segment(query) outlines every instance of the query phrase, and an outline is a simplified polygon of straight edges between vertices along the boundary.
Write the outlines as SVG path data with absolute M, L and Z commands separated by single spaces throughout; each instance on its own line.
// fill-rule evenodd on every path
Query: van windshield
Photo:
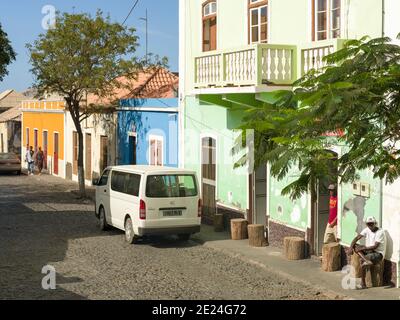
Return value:
M 146 197 L 151 198 L 171 198 L 190 197 L 194 197 L 198 195 L 196 180 L 194 175 L 156 175 L 152 176 L 148 176 L 147 180 L 146 191 Z

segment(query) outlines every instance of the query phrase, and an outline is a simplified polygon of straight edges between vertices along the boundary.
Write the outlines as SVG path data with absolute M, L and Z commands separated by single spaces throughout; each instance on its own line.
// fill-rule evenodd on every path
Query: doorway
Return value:
M 322 250 L 324 243 L 324 237 L 327 225 L 329 220 L 330 206 L 330 193 L 328 189 L 330 184 L 338 185 L 338 170 L 335 163 L 338 157 L 337 153 L 332 152 L 333 157 L 332 160 L 331 171 L 328 177 L 323 178 L 318 180 L 316 191 L 317 191 L 316 198 L 314 201 L 315 212 L 314 213 L 314 250 L 315 254 L 319 256 L 322 255 Z
M 43 131 L 43 148 L 44 158 L 43 163 L 44 161 L 44 167 L 43 165 L 44 170 L 47 170 L 48 168 L 47 160 L 48 152 L 48 133 L 47 131 Z
M 100 156 L 100 172 L 102 173 L 108 166 L 108 137 L 106 136 L 101 136 Z
M 56 175 L 60 174 L 59 173 L 59 166 L 58 162 L 59 158 L 59 135 L 58 133 L 54 133 L 54 164 L 53 173 Z
M 88 134 L 88 132 L 85 136 L 85 147 L 86 155 L 85 153 L 86 165 L 85 176 L 86 180 L 91 180 L 92 178 L 92 141 L 91 134 Z
M 254 193 L 253 191 L 254 197 L 253 201 L 254 203 L 254 224 L 260 224 L 266 226 L 267 224 L 267 165 L 262 165 L 255 171 L 254 175 Z
M 203 215 L 211 219 L 213 219 L 216 213 L 216 140 L 210 137 L 202 138 L 201 157 L 202 157 L 201 164 L 201 181 L 202 191 L 203 211 Z
M 132 135 L 130 136 L 129 137 L 129 160 L 128 158 L 129 163 L 127 164 L 132 165 L 136 165 L 137 163 L 137 140 L 136 136 Z

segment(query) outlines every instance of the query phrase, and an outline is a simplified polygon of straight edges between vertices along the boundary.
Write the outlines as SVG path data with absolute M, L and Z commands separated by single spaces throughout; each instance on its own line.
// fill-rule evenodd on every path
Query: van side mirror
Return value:
M 97 186 L 99 183 L 99 179 L 94 178 L 92 181 L 92 185 L 94 186 Z

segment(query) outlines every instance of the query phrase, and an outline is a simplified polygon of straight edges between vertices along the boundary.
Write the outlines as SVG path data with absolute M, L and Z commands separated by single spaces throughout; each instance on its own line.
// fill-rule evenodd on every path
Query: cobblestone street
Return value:
M 0 299 L 213 299 L 327 299 L 318 290 L 289 280 L 263 269 L 205 247 L 193 241 L 183 243 L 172 237 L 147 239 L 136 245 L 131 246 L 125 243 L 123 233 L 116 230 L 105 232 L 99 231 L 94 213 L 94 204 L 88 200 L 84 202 L 77 200 L 70 190 L 77 190 L 76 184 L 48 176 L 34 177 L 6 175 L 0 175 Z M 57 289 L 49 291 L 41 289 L 42 276 L 41 271 L 44 265 L 53 265 L 57 273 Z

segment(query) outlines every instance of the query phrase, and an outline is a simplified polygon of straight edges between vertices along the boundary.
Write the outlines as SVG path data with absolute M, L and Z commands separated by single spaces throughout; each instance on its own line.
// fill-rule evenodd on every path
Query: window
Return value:
M 0 152 L 3 153 L 4 153 L 4 142 L 3 133 L 1 133 L 1 151 Z
M 108 184 L 108 180 L 110 172 L 110 170 L 105 170 L 103 174 L 99 181 L 98 186 L 106 186 Z
M 268 42 L 268 0 L 249 0 L 249 35 L 250 43 L 264 43 Z
M 149 158 L 149 162 L 151 166 L 163 166 L 164 162 L 163 161 L 163 137 L 159 136 L 150 136 L 150 142 L 149 151 L 150 153 Z
M 209 51 L 216 50 L 217 48 L 217 14 L 216 16 L 217 10 L 217 1 L 208 1 L 203 4 L 203 11 L 202 15 L 203 21 L 203 33 L 202 46 L 204 52 Z
M 340 38 L 341 20 L 341 0 L 313 0 L 313 41 L 318 40 L 316 41 L 336 38 Z
M 194 197 L 198 195 L 197 185 L 194 175 L 155 175 L 147 177 L 146 194 L 147 198 L 173 198 L 190 197 Z
M 139 175 L 114 171 L 112 174 L 111 185 L 111 189 L 114 191 L 134 196 L 138 197 L 140 188 L 141 176 Z

